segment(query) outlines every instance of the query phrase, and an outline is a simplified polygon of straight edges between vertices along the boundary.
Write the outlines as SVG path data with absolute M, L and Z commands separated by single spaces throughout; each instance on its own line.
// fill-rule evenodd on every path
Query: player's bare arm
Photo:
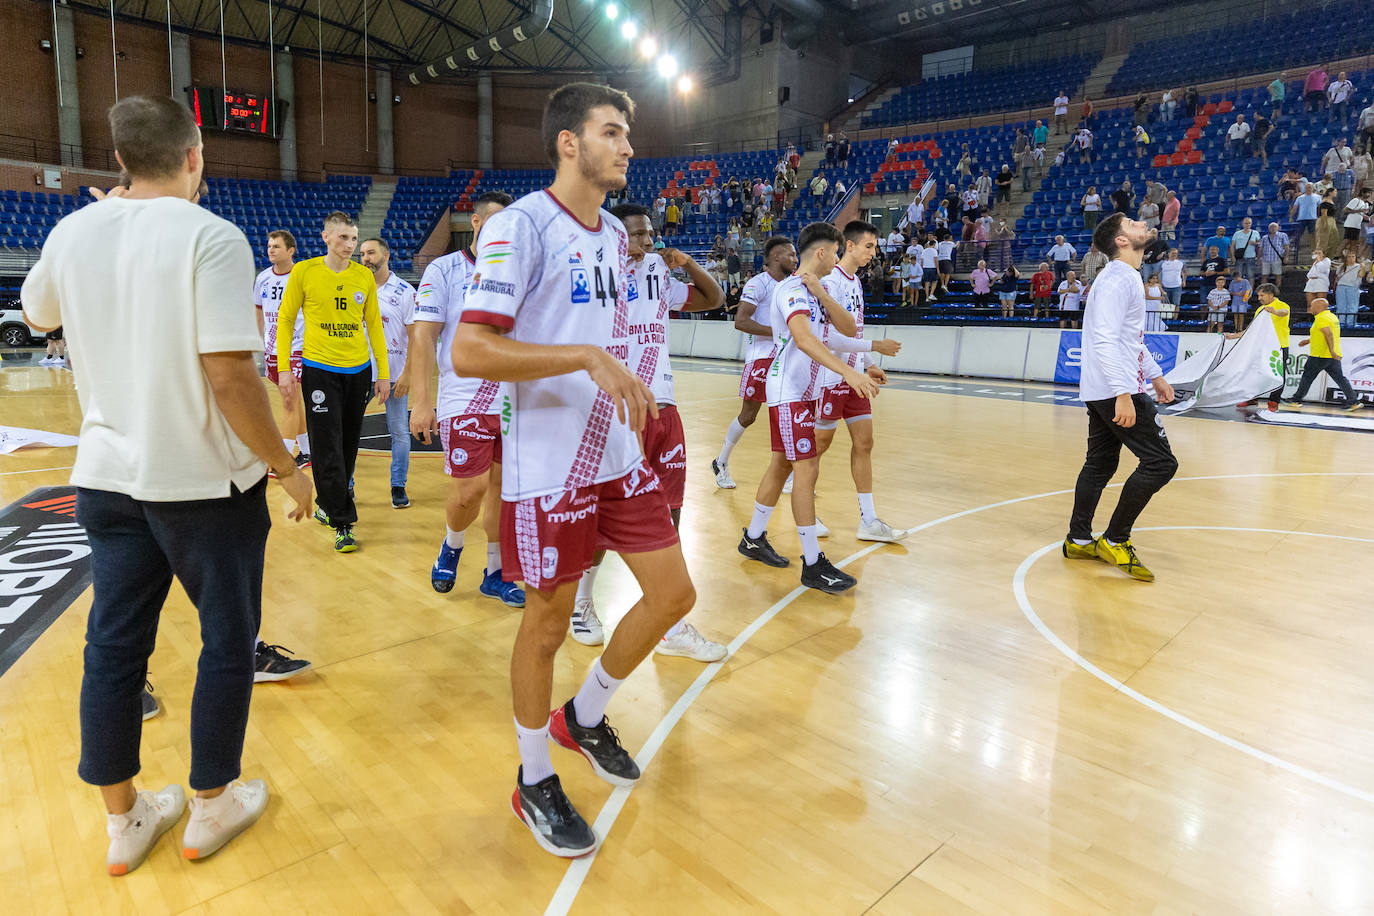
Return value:
M 771 328 L 756 321 L 752 318 L 757 308 L 757 304 L 743 299 L 739 303 L 734 324 L 735 328 L 740 331 L 762 337 L 769 337 L 773 334 Z
M 865 374 L 858 373 L 837 357 L 811 332 L 808 316 L 799 311 L 789 319 L 787 327 L 798 349 L 822 366 L 836 373 L 857 393 L 864 397 L 874 398 L 879 394 L 878 383 Z
M 443 325 L 428 321 L 416 321 L 409 329 L 409 347 L 407 369 L 411 374 L 411 385 L 412 401 L 410 421 L 410 432 L 426 444 L 430 444 L 437 429 L 434 393 L 431 386 L 431 379 L 435 370 L 434 354 L 437 341 Z
M 713 277 L 706 271 L 690 256 L 676 249 L 665 249 L 660 254 L 669 269 L 682 268 L 687 273 L 691 286 L 689 297 L 680 310 L 686 312 L 709 311 L 720 307 L 724 303 L 725 294 Z
M 808 289 L 819 301 L 830 317 L 832 326 L 840 333 L 848 337 L 854 337 L 857 333 L 857 324 L 852 315 L 832 297 L 828 293 L 819 279 L 809 272 L 803 272 L 799 275 Z

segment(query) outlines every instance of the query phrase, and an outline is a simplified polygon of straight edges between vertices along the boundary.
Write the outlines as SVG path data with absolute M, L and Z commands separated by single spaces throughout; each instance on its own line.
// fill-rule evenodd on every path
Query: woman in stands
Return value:
M 997 274 L 987 268 L 986 260 L 979 260 L 976 267 L 970 274 L 970 281 L 972 285 L 974 306 L 978 308 L 991 307 L 992 285 L 997 278 Z
M 1343 232 L 1337 217 L 1339 212 L 1336 189 L 1330 188 L 1323 193 L 1321 202 L 1318 207 L 1315 237 L 1315 246 L 1325 252 L 1337 253 L 1343 245 Z
M 996 283 L 996 289 L 1004 319 L 1010 320 L 1014 318 L 1019 276 L 1019 272 L 1014 264 L 1009 264 L 999 277 Z
M 1163 332 L 1168 330 L 1163 321 L 1164 295 L 1159 274 L 1153 274 L 1145 284 L 1146 316 L 1144 328 L 1145 332 Z
M 1179 256 L 1178 248 L 1171 248 L 1166 258 L 1160 265 L 1159 277 L 1164 298 L 1169 304 L 1167 309 L 1163 309 L 1161 315 L 1166 318 L 1175 318 L 1181 304 L 1182 290 L 1187 281 L 1186 264 Z
M 1284 200 L 1291 202 L 1298 196 L 1303 179 L 1302 174 L 1295 169 L 1292 165 L 1288 165 L 1283 175 L 1278 180 L 1278 195 Z
M 1313 251 L 1313 264 L 1307 274 L 1307 278 L 1304 290 L 1309 307 L 1315 299 L 1321 298 L 1325 299 L 1328 295 L 1330 287 L 1331 263 L 1320 247 Z

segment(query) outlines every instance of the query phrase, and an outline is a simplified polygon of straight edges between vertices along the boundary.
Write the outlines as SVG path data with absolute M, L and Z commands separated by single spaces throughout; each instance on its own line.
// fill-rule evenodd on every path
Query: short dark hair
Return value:
M 275 230 L 268 233 L 268 239 L 280 239 L 288 250 L 293 250 L 297 248 L 297 243 L 293 234 L 287 230 Z
M 509 206 L 513 203 L 513 197 L 508 193 L 501 191 L 487 191 L 477 197 L 473 204 L 474 209 L 488 205 L 494 205 L 503 208 Z
M 541 138 L 546 156 L 555 168 L 560 164 L 557 145 L 558 135 L 566 129 L 579 136 L 592 108 L 608 105 L 623 113 L 628 121 L 634 121 L 635 104 L 627 93 L 607 85 L 584 82 L 573 82 L 565 85 L 553 91 L 549 96 L 544 109 L 541 131 Z
M 1098 249 L 1110 259 L 1114 259 L 1119 251 L 1115 240 L 1121 229 L 1126 214 L 1117 212 L 1108 216 L 1098 223 L 1092 237 L 1092 242 Z
M 342 211 L 335 210 L 329 213 L 323 221 L 323 225 L 326 230 L 332 225 L 337 224 L 345 226 L 357 227 L 352 217 Z
M 623 203 L 614 207 L 610 210 L 611 214 L 623 222 L 628 216 L 639 216 L 649 220 L 652 226 L 652 218 L 651 211 L 646 207 L 642 205 L 631 203 Z
M 186 106 L 169 97 L 130 96 L 120 100 L 109 109 L 108 116 L 114 147 L 131 178 L 163 178 L 177 173 L 181 168 L 188 151 L 201 144 L 200 132 L 190 111 Z
M 1261 293 L 1265 293 L 1275 298 L 1279 298 L 1279 289 L 1274 283 L 1266 282 L 1259 285 L 1255 290 L 1256 294 Z
M 771 237 L 765 242 L 763 251 L 765 263 L 774 249 L 784 245 L 792 245 L 792 241 L 789 237 L 781 235 L 776 235 Z
M 833 224 L 825 222 L 814 222 L 804 227 L 799 234 L 797 249 L 800 256 L 817 244 L 828 242 L 839 244 L 843 242 L 843 235 Z
M 363 243 L 374 242 L 380 247 L 385 254 L 389 255 L 391 250 L 387 242 L 379 237 L 371 237 L 362 241 Z
M 852 241 L 857 245 L 865 235 L 871 234 L 875 237 L 879 235 L 877 227 L 866 221 L 856 219 L 848 222 L 843 229 L 843 237 L 846 242 Z

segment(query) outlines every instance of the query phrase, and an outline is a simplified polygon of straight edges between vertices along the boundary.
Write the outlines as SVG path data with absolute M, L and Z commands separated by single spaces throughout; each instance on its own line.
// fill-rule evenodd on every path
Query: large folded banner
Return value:
M 1162 408 L 1167 413 L 1180 413 L 1193 408 L 1210 408 L 1231 406 L 1266 395 L 1284 384 L 1284 370 L 1281 347 L 1272 321 L 1262 320 L 1251 324 L 1238 340 L 1226 340 L 1219 336 L 1212 342 L 1189 356 L 1164 376 L 1175 390 L 1175 402 Z

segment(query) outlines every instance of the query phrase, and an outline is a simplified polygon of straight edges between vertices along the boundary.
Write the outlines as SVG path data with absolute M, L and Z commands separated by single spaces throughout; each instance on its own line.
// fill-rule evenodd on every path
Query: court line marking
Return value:
M 782 610 L 808 590 L 799 586 L 768 608 L 728 644 L 726 660 L 709 664 L 687 689 L 655 728 L 634 758 L 643 772 L 661 747 L 668 735 L 718 672 L 748 640 Z M 570 861 L 564 876 L 544 912 L 544 916 L 567 916 L 600 850 L 599 846 L 591 853 Z M 1003 500 L 954 513 L 925 522 L 908 529 L 909 535 L 972 515 L 1028 501 L 1074 493 L 1073 487 Z M 1374 477 L 1374 472 L 1283 472 L 1196 476 L 1174 478 L 1173 483 L 1216 480 L 1301 477 Z M 604 842 L 632 791 L 633 787 L 615 787 L 592 825 L 598 836 Z M 834 565 L 841 568 L 887 545 L 879 543 L 862 549 Z M 1106 489 L 1119 489 L 1123 483 L 1112 483 Z
M 72 469 L 73 466 L 64 466 L 60 467 L 44 468 L 22 470 L 6 471 L 0 472 L 0 476 L 4 476 L 52 471 Z
M 1081 656 L 1048 627 L 1034 610 L 1026 594 L 1025 581 L 1030 568 L 1042 557 L 1061 547 L 1061 542 L 1054 542 L 1035 551 L 1024 559 L 1013 576 L 1013 590 L 1021 612 L 1036 630 L 1055 648 L 1077 666 L 1112 688 L 1176 723 L 1240 752 L 1292 774 L 1332 790 L 1366 802 L 1374 803 L 1374 793 L 1356 788 L 1326 775 L 1283 759 L 1217 731 L 1178 712 L 1128 686 Z M 1142 531 L 1208 531 L 1264 533 L 1374 543 L 1374 539 L 1290 530 L 1244 527 L 1202 526 L 1160 526 L 1136 529 Z

